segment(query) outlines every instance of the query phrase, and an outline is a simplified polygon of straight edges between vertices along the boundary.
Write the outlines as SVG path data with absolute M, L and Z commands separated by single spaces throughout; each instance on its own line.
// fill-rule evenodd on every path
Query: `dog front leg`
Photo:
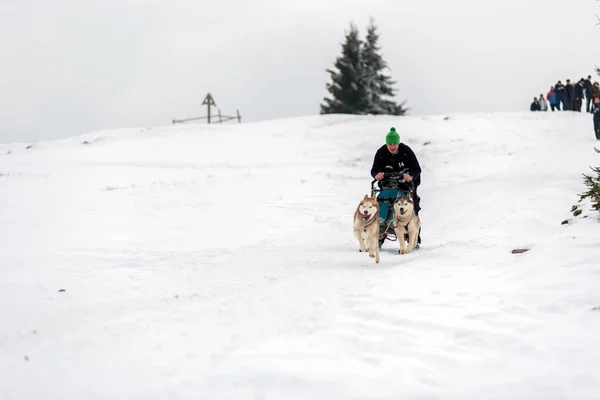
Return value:
M 405 227 L 401 226 L 403 227 L 398 228 L 394 228 L 395 233 L 400 246 L 399 254 L 405 254 L 406 252 L 406 244 L 404 239 Z
M 379 252 L 379 234 L 377 231 L 377 234 L 372 236 L 371 241 L 371 249 L 375 249 L 375 259 L 376 263 L 379 263 L 380 259 Z
M 376 263 L 380 262 L 379 261 L 379 253 L 378 238 L 378 234 L 373 234 L 368 237 L 369 246 L 369 255 L 371 258 L 375 258 Z
M 361 253 L 362 252 L 366 252 L 367 250 L 365 246 L 363 234 L 361 230 L 359 230 L 355 229 L 354 232 L 355 236 L 357 239 L 359 243 Z
M 417 224 L 411 223 L 408 228 L 409 236 L 409 243 L 407 251 L 407 253 L 411 252 L 416 246 L 418 238 L 418 229 L 416 225 Z

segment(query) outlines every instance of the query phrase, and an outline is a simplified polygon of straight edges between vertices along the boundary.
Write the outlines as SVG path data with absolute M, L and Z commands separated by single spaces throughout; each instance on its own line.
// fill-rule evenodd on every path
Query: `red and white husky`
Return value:
M 376 263 L 379 263 L 379 246 L 378 242 L 380 229 L 379 224 L 379 205 L 374 194 L 369 198 L 366 194 L 359 204 L 354 214 L 354 232 L 355 236 L 359 242 L 361 252 L 369 251 L 369 255 L 371 258 L 375 258 Z

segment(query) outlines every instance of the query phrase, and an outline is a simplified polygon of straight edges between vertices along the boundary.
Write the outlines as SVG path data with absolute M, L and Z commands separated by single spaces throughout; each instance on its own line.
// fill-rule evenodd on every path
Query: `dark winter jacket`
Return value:
M 574 98 L 578 99 L 582 99 L 584 96 L 584 87 L 582 84 L 578 83 L 574 86 Z
M 574 98 L 574 90 L 573 85 L 569 83 L 570 84 L 565 85 L 566 99 L 567 101 L 575 99 Z
M 586 97 L 587 98 L 591 98 L 593 93 L 593 86 L 592 82 L 588 79 L 587 78 L 584 82 L 584 86 Z
M 414 153 L 410 147 L 400 142 L 397 152 L 393 154 L 388 150 L 386 145 L 384 145 L 378 149 L 375 155 L 371 171 L 371 175 L 374 179 L 379 172 L 400 172 L 406 168 L 408 169 L 407 173 L 412 176 L 415 186 L 420 185 L 420 181 L 421 167 Z M 387 181 L 384 175 L 384 177 L 380 184 L 384 187 Z
M 600 87 L 596 86 L 594 86 L 593 89 L 593 95 L 594 99 L 595 97 L 599 97 L 600 99 Z
M 566 99 L 566 93 L 564 85 L 562 83 L 558 84 L 558 82 L 556 86 L 555 85 L 555 90 L 557 98 L 557 103 L 561 101 Z
M 530 110 L 533 111 L 540 111 L 540 105 L 538 101 L 537 100 L 533 102 L 532 102 L 530 106 Z
M 592 104 L 591 112 L 593 113 L 593 118 L 595 122 L 599 122 L 600 124 L 600 106 L 594 103 L 595 104 Z

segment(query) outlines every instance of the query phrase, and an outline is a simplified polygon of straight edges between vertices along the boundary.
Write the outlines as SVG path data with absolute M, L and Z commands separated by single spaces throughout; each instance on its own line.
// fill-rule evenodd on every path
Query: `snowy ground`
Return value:
M 600 309 L 600 231 L 599 214 L 583 204 L 583 214 L 575 218 L 569 213 L 584 188 L 581 175 L 600 163 L 589 115 L 549 113 L 477 114 L 406 118 L 335 116 L 216 126 L 192 125 L 99 132 L 52 142 L 0 145 L 0 399 L 595 399 L 600 399 Z M 389 127 L 394 125 L 422 162 L 422 248 L 406 256 L 399 256 L 397 242 L 385 242 L 379 265 L 359 250 L 352 233 L 352 215 L 360 199 L 369 192 L 371 162 Z M 531 248 L 524 254 L 511 254 L 514 248 Z

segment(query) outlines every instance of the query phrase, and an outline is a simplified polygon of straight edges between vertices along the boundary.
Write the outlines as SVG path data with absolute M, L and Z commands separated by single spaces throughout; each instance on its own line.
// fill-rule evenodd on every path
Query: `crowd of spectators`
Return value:
M 597 140 L 600 140 L 600 85 L 597 80 L 592 83 L 591 75 L 586 79 L 581 78 L 574 86 L 568 78 L 564 86 L 560 80 L 553 86 L 551 86 L 549 91 L 546 95 L 540 94 L 539 98 L 535 96 L 530 106 L 530 111 L 547 111 L 549 106 L 552 111 L 569 111 L 582 112 L 583 102 L 585 98 L 586 112 L 593 114 L 594 133 Z
M 596 81 L 592 83 L 592 78 L 590 74 L 587 79 L 581 78 L 576 84 L 572 84 L 569 78 L 564 85 L 560 80 L 553 86 L 552 85 L 546 95 L 540 94 L 539 97 L 535 97 L 530 106 L 530 111 L 547 111 L 549 107 L 553 111 L 571 111 L 582 112 L 584 98 L 586 106 L 586 112 L 591 113 L 592 111 L 591 107 L 594 102 L 594 98 L 600 98 L 600 84 Z

